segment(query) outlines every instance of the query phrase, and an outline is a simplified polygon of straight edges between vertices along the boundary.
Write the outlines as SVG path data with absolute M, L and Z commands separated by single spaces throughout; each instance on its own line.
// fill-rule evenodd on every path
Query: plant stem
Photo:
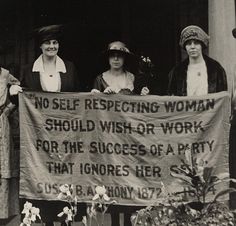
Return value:
M 104 224 L 104 213 L 102 213 L 102 218 L 101 225 L 103 226 Z

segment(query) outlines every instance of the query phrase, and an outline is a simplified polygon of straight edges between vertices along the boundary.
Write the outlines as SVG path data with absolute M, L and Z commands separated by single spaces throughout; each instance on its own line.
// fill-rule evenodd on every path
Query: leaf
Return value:
M 229 177 L 229 173 L 227 172 L 223 173 L 221 173 L 216 176 L 221 180 L 228 179 Z
M 231 177 L 230 181 L 236 183 L 236 179 L 232 178 Z
M 105 194 L 104 193 L 103 198 L 105 201 L 109 201 L 110 199 L 110 197 Z
M 176 192 L 173 194 L 178 195 L 188 193 L 190 194 L 193 193 L 191 194 L 196 195 L 196 191 L 194 190 L 188 190 L 186 191 L 182 191 Z
M 85 225 L 83 226 L 87 226 L 87 217 L 85 216 L 82 217 L 82 223 Z
M 179 169 L 185 172 L 187 174 L 185 175 L 192 173 L 193 175 L 193 170 L 192 169 L 194 168 L 190 168 L 190 165 L 186 163 L 185 162 L 183 159 L 180 160 L 182 163 L 184 167 L 185 165 L 186 169 L 183 169 L 178 167 L 178 169 Z M 188 171 L 189 172 L 186 171 L 187 169 Z
M 211 188 L 220 183 L 227 182 L 232 182 L 236 183 L 236 179 L 232 178 L 225 178 L 227 179 L 219 180 L 218 180 L 212 184 L 207 187 L 206 192 L 208 192 Z
M 92 199 L 92 200 L 96 200 L 99 199 L 99 194 L 95 194 L 93 198 Z
M 186 148 L 185 151 L 185 157 L 191 169 L 193 168 L 193 163 L 192 150 L 190 148 Z
M 176 174 L 178 173 L 171 172 L 170 175 L 183 181 L 191 185 L 192 186 L 193 186 L 192 181 L 192 179 L 188 177 L 181 174 Z
M 218 198 L 226 194 L 233 193 L 231 192 L 236 192 L 236 189 L 234 188 L 230 188 L 223 190 L 218 193 L 215 197 L 213 201 L 213 202 L 217 201 Z
M 212 175 L 213 167 L 204 167 L 203 172 L 203 178 L 206 183 L 208 183 Z

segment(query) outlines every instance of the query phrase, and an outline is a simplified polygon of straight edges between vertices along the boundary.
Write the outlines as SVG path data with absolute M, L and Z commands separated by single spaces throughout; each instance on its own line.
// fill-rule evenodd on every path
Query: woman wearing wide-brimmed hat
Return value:
M 102 92 L 107 93 L 115 93 L 132 94 L 134 90 L 134 83 L 135 77 L 132 73 L 128 71 L 126 67 L 130 59 L 134 57 L 134 56 L 129 50 L 123 42 L 119 41 L 114 41 L 108 45 L 107 49 L 104 53 L 108 59 L 109 63 L 109 69 L 96 77 L 93 88 L 91 92 L 96 93 Z M 142 96 L 148 94 L 147 88 L 145 86 L 141 92 Z
M 203 49 L 207 48 L 209 41 L 209 37 L 199 26 L 191 25 L 182 30 L 180 38 L 180 46 L 188 53 L 188 58 L 172 69 L 172 70 L 169 74 L 168 95 L 184 96 L 188 96 L 205 95 L 209 93 L 214 93 L 227 90 L 227 80 L 225 71 L 223 67 L 218 62 L 211 58 L 203 54 Z

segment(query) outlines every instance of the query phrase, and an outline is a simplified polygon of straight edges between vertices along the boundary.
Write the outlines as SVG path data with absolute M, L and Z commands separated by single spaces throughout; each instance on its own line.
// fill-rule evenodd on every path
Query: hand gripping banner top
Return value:
M 151 95 L 145 96 L 93 94 L 89 93 L 57 93 L 35 92 L 23 92 L 20 96 L 20 141 L 21 145 L 20 164 L 20 197 L 41 200 L 57 200 L 60 185 L 72 183 L 79 201 L 90 201 L 95 193 L 95 187 L 105 185 L 108 196 L 116 200 L 118 204 L 129 205 L 147 205 L 161 197 L 163 185 L 169 193 L 190 189 L 181 185 L 171 174 L 177 172 L 178 167 L 183 167 L 183 163 L 186 159 L 186 150 L 191 150 L 192 155 L 210 166 L 214 166 L 215 175 L 222 173 L 228 174 L 228 147 L 230 104 L 230 99 L 227 92 L 195 97 L 165 97 Z M 186 193 L 187 200 L 194 200 L 190 193 Z M 221 187 L 226 188 L 228 184 L 222 184 Z M 212 189 L 213 196 L 215 191 L 219 187 Z

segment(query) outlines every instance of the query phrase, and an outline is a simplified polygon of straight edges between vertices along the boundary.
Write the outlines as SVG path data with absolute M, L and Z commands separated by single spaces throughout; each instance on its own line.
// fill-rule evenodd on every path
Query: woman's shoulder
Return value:
M 98 75 L 97 78 L 101 80 L 107 80 L 108 79 L 109 80 L 111 74 L 110 73 L 108 69 L 107 71 L 105 71 Z
M 129 79 L 134 81 L 135 77 L 136 76 L 132 73 L 128 71 L 126 71 L 126 75 Z
M 203 56 L 205 61 L 207 65 L 220 68 L 223 68 L 223 66 L 216 60 L 206 55 Z
M 71 61 L 66 59 L 62 59 L 63 62 L 66 68 L 67 69 L 72 68 L 70 69 L 75 69 L 76 68 L 74 63 Z
M 0 72 L 1 78 L 7 78 L 5 77 L 9 76 L 9 71 L 6 69 L 2 67 L 0 67 Z
M 96 80 L 100 80 L 103 79 L 103 73 L 100 74 L 96 76 Z
M 73 65 L 75 64 L 71 61 L 66 59 L 62 59 L 62 61 L 63 61 L 65 65 Z

